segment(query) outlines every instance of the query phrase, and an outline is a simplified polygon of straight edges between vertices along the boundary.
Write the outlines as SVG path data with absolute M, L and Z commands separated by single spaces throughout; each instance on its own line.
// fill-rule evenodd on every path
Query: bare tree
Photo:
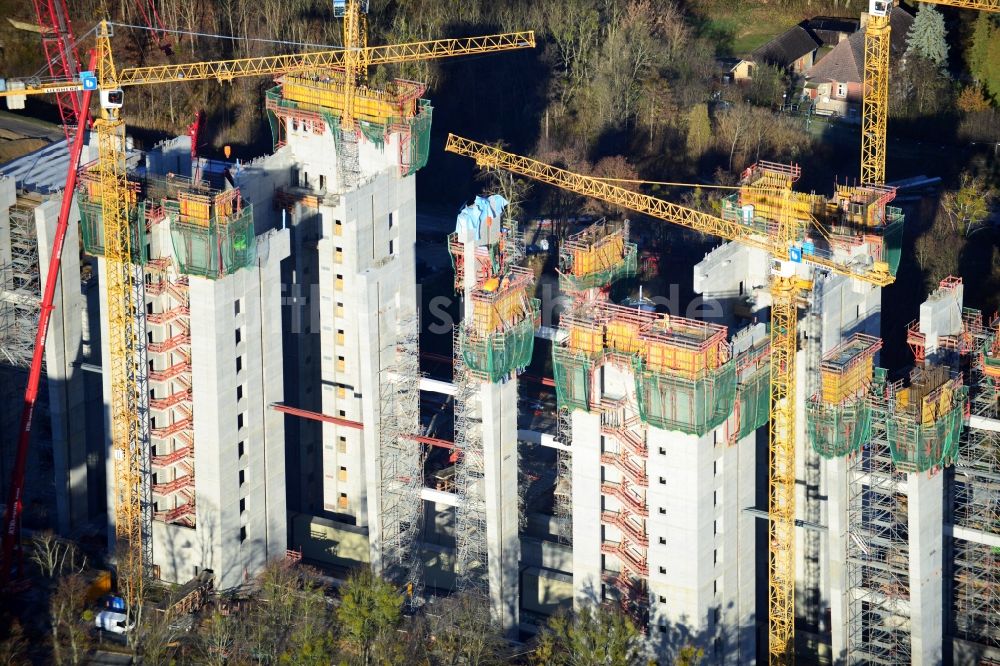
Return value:
M 79 664 L 83 662 L 90 645 L 89 630 L 84 617 L 88 587 L 86 582 L 79 574 L 71 574 L 60 579 L 58 585 L 52 595 L 49 606 L 50 616 L 52 645 L 54 660 L 57 664 Z
M 201 660 L 208 666 L 224 666 L 231 657 L 235 647 L 238 632 L 233 618 L 215 611 L 203 624 L 199 633 L 197 647 Z
M 485 599 L 471 594 L 456 594 L 442 601 L 427 612 L 428 620 L 433 638 L 430 649 L 434 663 L 444 666 L 456 666 L 460 664 L 471 666 L 488 666 L 504 663 L 503 655 L 506 650 L 506 644 L 499 628 L 493 621 Z
M 50 579 L 68 572 L 80 573 L 86 568 L 86 557 L 81 554 L 77 546 L 73 543 L 55 536 L 52 532 L 47 531 L 33 537 L 31 558 L 38 566 L 43 575 Z
M 8 624 L 6 635 L 4 639 L 0 642 L 0 663 L 9 666 L 24 666 L 31 663 L 27 656 L 29 644 L 25 636 L 20 623 L 15 620 Z

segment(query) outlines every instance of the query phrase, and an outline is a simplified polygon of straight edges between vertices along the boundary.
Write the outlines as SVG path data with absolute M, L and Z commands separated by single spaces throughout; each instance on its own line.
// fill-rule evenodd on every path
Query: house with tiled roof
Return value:
M 813 33 L 801 25 L 796 25 L 763 45 L 752 52 L 748 60 L 757 66 L 767 64 L 787 70 L 795 74 L 801 74 L 813 65 L 816 53 L 822 44 Z
M 820 115 L 830 115 L 856 122 L 860 121 L 863 94 L 865 29 L 863 24 L 862 29 L 842 40 L 805 72 L 806 80 L 802 95 L 812 100 L 814 112 Z M 902 57 L 906 49 L 906 36 L 913 21 L 913 16 L 900 7 L 894 7 L 890 18 L 891 32 L 890 57 L 894 60 Z

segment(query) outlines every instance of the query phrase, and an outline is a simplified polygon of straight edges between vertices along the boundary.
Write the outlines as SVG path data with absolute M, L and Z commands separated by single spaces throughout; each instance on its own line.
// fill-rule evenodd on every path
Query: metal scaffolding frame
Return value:
M 553 510 L 556 521 L 556 535 L 560 544 L 572 546 L 572 452 L 562 449 L 557 449 L 556 479 L 553 492 Z M 572 445 L 572 414 L 570 410 L 564 408 L 557 411 L 557 437 L 559 442 L 564 445 Z
M 849 596 L 847 664 L 907 665 L 911 663 L 909 588 L 908 500 L 903 487 L 907 475 L 898 471 L 892 461 L 886 429 L 888 398 L 884 378 L 877 378 L 871 400 L 874 410 L 870 444 L 851 459 L 848 477 L 849 506 L 848 515 L 847 564 Z
M 420 433 L 418 320 L 413 314 L 400 317 L 397 338 L 390 348 L 382 350 L 383 355 L 395 359 L 381 374 L 378 466 L 380 477 L 379 491 L 380 523 L 379 546 L 381 550 L 382 571 L 385 576 L 407 590 L 408 600 L 411 604 L 420 599 L 423 580 L 419 552 L 420 530 L 423 506 L 420 497 L 423 475 L 423 448 L 410 438 L 411 433 Z
M 455 481 L 458 504 L 456 511 L 456 549 L 455 562 L 456 586 L 458 590 L 489 598 L 487 520 L 485 494 L 485 464 L 482 434 L 482 419 L 479 392 L 480 382 L 473 377 L 465 366 L 461 343 L 462 327 L 456 325 L 453 338 L 454 351 L 453 380 L 456 391 L 454 398 L 454 439 L 461 456 L 457 464 Z
M 952 630 L 955 636 L 971 642 L 1000 649 L 1000 549 L 981 542 L 954 537 L 952 541 Z M 952 521 L 955 526 L 994 536 L 1000 535 L 1000 433 L 969 426 L 961 439 L 952 482 Z M 1000 391 L 983 373 L 983 356 L 975 353 L 969 369 L 970 409 L 971 415 L 993 419 L 1000 419 Z M 983 348 L 997 332 L 995 319 L 991 330 L 980 329 L 972 332 L 976 339 L 975 350 Z
M 18 368 L 28 368 L 31 363 L 38 320 L 41 296 L 38 243 L 34 208 L 40 201 L 19 199 L 17 204 L 9 209 L 9 237 L 10 261 L 0 266 L 0 287 L 3 291 L 3 296 L 0 300 L 0 361 Z

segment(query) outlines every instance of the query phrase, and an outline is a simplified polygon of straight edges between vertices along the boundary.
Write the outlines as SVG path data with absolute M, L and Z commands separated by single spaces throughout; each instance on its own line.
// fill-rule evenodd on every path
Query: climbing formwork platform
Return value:
M 345 139 L 354 141 L 360 135 L 382 150 L 390 134 L 399 133 L 399 165 L 401 176 L 409 175 L 426 165 L 429 154 L 430 131 L 433 109 L 428 100 L 419 98 L 427 88 L 424 84 L 400 79 L 392 81 L 382 88 L 364 86 L 352 88 L 353 101 L 350 111 L 356 121 L 356 130 L 343 130 L 340 121 L 345 112 L 345 86 L 342 72 L 335 71 L 332 75 L 315 73 L 287 74 L 277 79 L 278 85 L 266 93 L 265 102 L 275 150 L 286 143 L 286 132 L 289 128 L 321 135 L 329 131 L 337 144 L 338 152 L 345 148 Z
M 553 346 L 553 367 L 558 403 L 561 408 L 590 410 L 594 405 L 592 370 L 611 361 L 625 367 L 632 374 L 639 415 L 644 422 L 653 427 L 700 435 L 722 424 L 734 409 L 736 377 L 725 327 L 680 317 L 674 317 L 599 301 L 590 301 L 563 315 L 560 326 L 566 334 L 565 343 Z
M 532 271 L 518 266 L 510 266 L 501 277 L 490 277 L 478 283 L 471 293 L 472 319 L 461 325 L 460 347 L 464 362 L 472 376 L 484 381 L 500 382 L 513 372 L 521 370 L 529 364 L 534 347 L 534 333 L 539 324 L 540 302 L 531 296 L 535 279 Z
M 961 377 L 951 377 L 946 367 L 926 366 L 914 370 L 907 386 L 900 382 L 889 384 L 885 395 L 874 395 L 872 405 L 876 418 L 883 417 L 893 462 L 902 472 L 924 472 L 937 467 L 951 464 L 956 455 L 960 436 L 969 410 L 968 387 L 964 386 Z
M 861 334 L 856 334 L 825 354 L 821 362 L 821 392 L 811 397 L 806 404 L 806 429 L 814 450 L 826 459 L 853 454 L 869 441 L 871 434 L 871 408 L 868 401 L 868 391 L 873 379 L 874 357 L 883 345 L 880 339 Z
M 635 276 L 637 268 L 637 246 L 629 241 L 629 222 L 608 222 L 602 219 L 570 237 L 561 244 L 559 259 L 559 280 L 561 290 L 565 292 L 581 292 L 591 289 L 605 287 L 619 280 Z

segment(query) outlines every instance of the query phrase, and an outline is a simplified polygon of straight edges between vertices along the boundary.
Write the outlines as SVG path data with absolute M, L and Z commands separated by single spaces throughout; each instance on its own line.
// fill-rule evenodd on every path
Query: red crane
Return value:
M 39 324 L 25 393 L 14 466 L 4 517 L 4 529 L 2 537 L 2 562 L 0 566 L 0 585 L 7 585 L 13 566 L 14 547 L 18 540 L 22 508 L 25 473 L 31 432 L 32 418 L 38 395 L 46 336 L 53 308 L 53 302 L 60 271 L 62 254 L 85 135 L 86 131 L 76 131 L 70 149 L 70 161 L 49 265 L 39 315 Z M 86 111 L 89 107 L 92 91 L 83 91 L 80 107 L 84 113 L 75 117 L 85 121 L 89 117 Z M 96 66 L 96 53 L 90 52 L 90 67 Z
M 89 107 L 93 91 L 88 90 L 81 93 L 74 91 L 56 93 L 57 101 L 70 159 L 39 315 L 39 322 L 23 405 L 14 464 L 4 517 L 0 565 L 0 584 L 7 585 L 13 568 L 14 549 L 18 541 L 23 501 L 25 473 L 30 442 L 32 419 L 37 400 L 47 333 L 53 309 L 53 301 L 61 267 L 61 259 L 85 136 L 85 129 L 89 122 Z M 79 75 L 79 61 L 65 0 L 33 0 L 50 75 L 56 79 L 74 79 Z M 90 70 L 96 66 L 96 53 L 91 51 L 89 61 Z
M 50 75 L 57 80 L 75 79 L 79 72 L 79 61 L 68 15 L 65 0 L 32 0 L 40 30 L 43 48 L 48 65 Z M 78 125 L 86 126 L 86 120 L 82 118 L 87 112 L 86 107 L 82 104 L 80 93 L 76 91 L 65 91 L 56 93 L 57 104 L 69 147 L 73 142 L 73 132 Z

